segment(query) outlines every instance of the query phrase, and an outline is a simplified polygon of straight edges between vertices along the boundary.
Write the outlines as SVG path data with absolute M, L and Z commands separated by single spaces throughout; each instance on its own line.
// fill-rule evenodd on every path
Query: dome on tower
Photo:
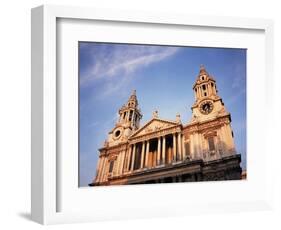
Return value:
M 127 104 L 128 107 L 132 107 L 137 108 L 138 106 L 138 102 L 136 94 L 136 90 L 133 90 L 131 95 L 130 96 L 128 101 Z
M 210 80 L 214 82 L 215 84 L 215 82 L 214 78 L 210 75 L 209 74 L 206 70 L 205 66 L 201 64 L 200 67 L 199 73 L 195 82 L 193 86 L 193 90 L 196 86 L 197 85 L 198 85 L 204 82 L 206 82 Z

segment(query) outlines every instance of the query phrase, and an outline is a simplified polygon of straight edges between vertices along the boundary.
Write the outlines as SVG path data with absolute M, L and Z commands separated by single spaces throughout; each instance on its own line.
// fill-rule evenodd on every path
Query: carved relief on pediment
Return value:
M 147 127 L 145 130 L 146 133 L 149 133 L 153 131 L 151 127 Z
M 132 136 L 138 136 L 145 135 L 149 133 L 153 133 L 154 132 L 159 131 L 166 128 L 175 126 L 178 124 L 169 123 L 164 121 L 158 120 L 153 120 L 152 122 L 148 123 L 142 128 L 134 135 Z
M 170 125 L 157 125 L 153 127 L 147 127 L 145 130 L 146 133 L 148 133 L 161 130 L 162 129 L 169 126 Z

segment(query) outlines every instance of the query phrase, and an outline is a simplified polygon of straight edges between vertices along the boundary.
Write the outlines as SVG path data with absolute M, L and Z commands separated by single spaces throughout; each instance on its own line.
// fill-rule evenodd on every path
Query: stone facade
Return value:
M 128 101 L 119 111 L 119 118 L 114 128 L 110 131 L 107 139 L 103 147 L 99 149 L 100 153 L 97 167 L 96 176 L 90 186 L 107 185 L 161 183 L 192 181 L 232 180 L 241 179 L 241 155 L 236 153 L 231 125 L 231 118 L 230 114 L 226 109 L 222 100 L 217 93 L 216 82 L 213 77 L 209 75 L 205 68 L 201 66 L 200 71 L 193 87 L 195 101 L 191 108 L 192 110 L 192 118 L 187 124 L 183 124 L 179 114 L 176 115 L 175 120 L 168 120 L 159 118 L 158 111 L 154 111 L 151 119 L 140 128 L 140 121 L 142 117 L 135 90 L 131 95 Z

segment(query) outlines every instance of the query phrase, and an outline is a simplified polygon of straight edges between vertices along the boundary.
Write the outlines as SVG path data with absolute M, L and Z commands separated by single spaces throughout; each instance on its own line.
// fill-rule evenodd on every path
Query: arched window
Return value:
M 129 119 L 130 122 L 132 120 L 133 110 L 130 110 Z

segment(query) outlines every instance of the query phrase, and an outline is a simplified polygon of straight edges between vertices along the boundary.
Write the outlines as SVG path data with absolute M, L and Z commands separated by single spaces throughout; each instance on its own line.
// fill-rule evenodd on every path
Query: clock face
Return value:
M 212 112 L 213 108 L 213 103 L 210 101 L 205 101 L 201 103 L 199 107 L 201 113 L 206 115 Z

